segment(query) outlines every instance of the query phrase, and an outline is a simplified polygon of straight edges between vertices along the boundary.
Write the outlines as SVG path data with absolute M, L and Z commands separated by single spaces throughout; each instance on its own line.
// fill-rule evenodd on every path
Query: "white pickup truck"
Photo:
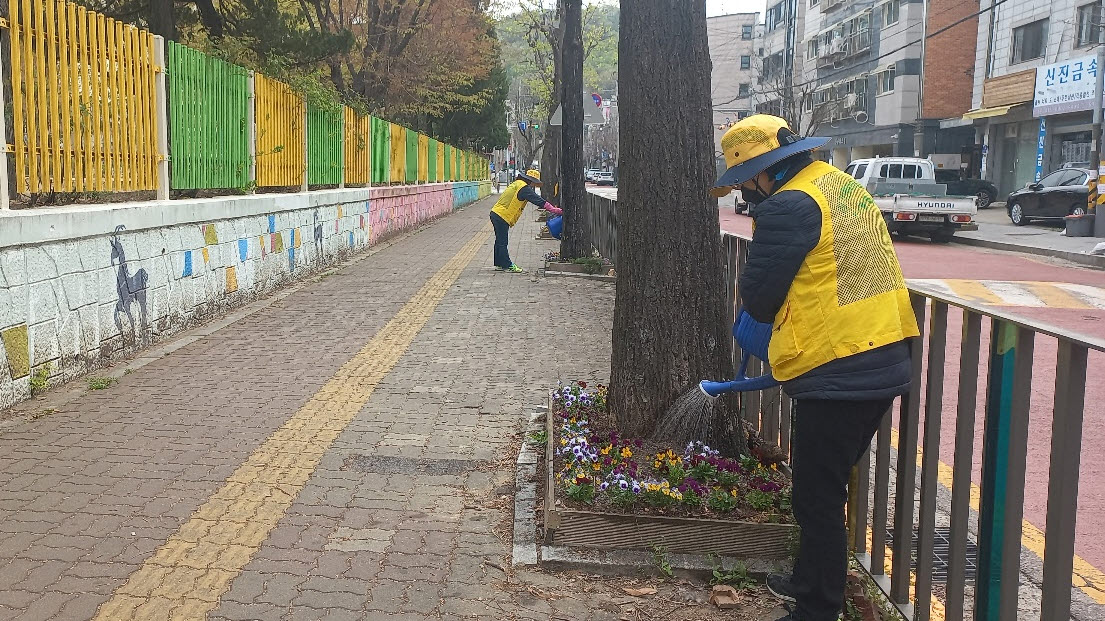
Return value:
M 846 172 L 859 181 L 871 194 L 884 217 L 889 231 L 901 235 L 926 235 L 936 242 L 948 242 L 958 230 L 976 230 L 977 196 L 947 196 L 945 184 L 936 183 L 933 164 L 929 159 L 906 157 L 887 157 L 855 160 L 848 165 Z

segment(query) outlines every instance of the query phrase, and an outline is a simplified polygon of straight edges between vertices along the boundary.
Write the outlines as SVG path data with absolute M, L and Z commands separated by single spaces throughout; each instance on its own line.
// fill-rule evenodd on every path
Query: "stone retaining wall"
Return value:
M 0 409 L 30 397 L 32 384 L 61 382 L 141 349 L 204 318 L 245 303 L 386 239 L 491 194 L 491 182 L 457 182 L 425 185 L 331 190 L 291 194 L 268 194 L 159 202 L 76 206 L 7 212 L 0 215 Z

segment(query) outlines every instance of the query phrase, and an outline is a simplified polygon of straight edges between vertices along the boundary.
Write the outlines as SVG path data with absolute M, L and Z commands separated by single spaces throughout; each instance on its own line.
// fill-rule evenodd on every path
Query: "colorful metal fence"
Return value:
M 168 42 L 168 90 L 170 129 L 170 153 L 171 185 L 172 189 L 237 188 L 246 186 L 250 182 L 248 113 L 249 99 L 249 76 L 247 70 L 173 42 Z
M 342 180 L 343 138 L 344 130 L 344 114 L 341 108 L 330 109 L 308 106 L 307 117 L 307 145 L 308 185 L 339 185 Z
M 371 147 L 373 122 L 372 116 L 358 116 L 350 107 L 345 107 L 343 111 L 344 119 L 344 138 L 345 160 L 344 181 L 346 185 L 361 185 L 368 184 L 371 179 L 372 151 Z
M 255 111 L 257 155 L 257 185 L 262 187 L 302 185 L 305 172 L 305 102 L 287 85 L 259 74 L 255 78 Z
M 406 154 L 405 173 L 404 181 L 409 184 L 417 183 L 418 179 L 418 159 L 419 143 L 418 134 L 412 130 L 404 128 L 406 140 L 405 150 Z
M 11 0 L 10 7 L 12 113 L 16 188 L 19 193 L 150 190 L 157 188 L 157 145 L 154 38 L 151 34 L 72 4 L 43 0 Z
M 426 183 L 477 179 L 479 157 L 400 126 L 368 116 L 357 117 L 350 108 L 308 109 L 302 96 L 286 84 L 159 37 L 71 3 L 54 0 L 9 0 L 11 45 L 9 63 L 12 98 L 8 103 L 14 145 L 10 156 L 13 160 L 15 192 L 26 195 L 57 192 L 121 192 L 156 190 L 159 199 L 169 199 L 169 189 L 230 189 L 250 186 L 279 187 L 350 184 Z M 8 195 L 0 192 L 0 208 L 7 207 Z
M 390 123 L 390 175 L 389 180 L 393 183 L 404 183 L 406 179 L 406 129 L 396 124 Z

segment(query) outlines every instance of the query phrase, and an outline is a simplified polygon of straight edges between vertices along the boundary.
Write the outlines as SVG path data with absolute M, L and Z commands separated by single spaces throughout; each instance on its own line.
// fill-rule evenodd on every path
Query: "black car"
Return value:
M 1089 170 L 1078 168 L 1065 168 L 1053 172 L 1034 183 L 1028 183 L 1025 187 L 1010 194 L 1007 200 L 1007 211 L 1012 222 L 1016 225 L 1024 225 L 1034 220 L 1057 220 L 1069 215 L 1081 215 L 1087 212 Z
M 935 179 L 938 183 L 947 184 L 947 194 L 955 196 L 968 196 L 973 195 L 978 198 L 978 208 L 987 208 L 998 195 L 997 187 L 989 181 L 978 179 L 961 179 L 957 170 L 937 169 L 935 173 Z

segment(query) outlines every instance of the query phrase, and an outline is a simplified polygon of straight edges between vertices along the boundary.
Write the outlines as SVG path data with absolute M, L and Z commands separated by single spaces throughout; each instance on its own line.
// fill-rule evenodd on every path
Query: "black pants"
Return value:
M 848 556 L 845 510 L 850 472 L 866 450 L 893 400 L 860 401 L 808 400 L 798 399 L 796 403 L 793 455 L 793 512 L 801 529 L 800 549 L 792 578 L 797 602 L 797 616 L 803 621 L 835 621 L 842 608 L 846 583 Z
M 491 212 L 490 218 L 493 225 L 495 234 L 494 255 L 494 266 L 502 268 L 507 268 L 512 267 L 513 263 L 509 256 L 508 249 L 508 237 L 510 226 L 503 218 L 496 213 Z

